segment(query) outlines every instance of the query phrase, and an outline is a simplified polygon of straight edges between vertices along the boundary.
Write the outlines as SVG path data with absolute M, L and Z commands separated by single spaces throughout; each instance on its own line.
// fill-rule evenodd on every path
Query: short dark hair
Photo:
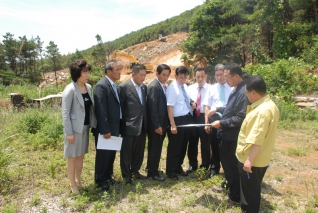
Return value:
M 261 95 L 265 95 L 266 93 L 266 84 L 262 77 L 257 75 L 255 76 L 251 76 L 245 80 L 246 88 L 246 90 L 250 92 L 254 90 L 256 92 Z
M 176 70 L 175 72 L 177 76 L 180 74 L 182 74 L 189 75 L 189 71 L 187 67 L 183 66 L 179 66 Z
M 194 77 L 196 74 L 196 72 L 200 71 L 198 72 L 203 71 L 204 71 L 205 74 L 207 74 L 207 72 L 205 68 L 203 67 L 197 67 L 194 71 Z
M 217 64 L 214 69 L 214 71 L 216 71 L 220 70 L 224 71 L 224 65 L 222 64 Z
M 69 67 L 71 75 L 71 77 L 73 81 L 73 82 L 77 82 L 78 78 L 80 78 L 82 70 L 86 70 L 90 71 L 91 70 L 91 66 L 88 64 L 86 60 L 82 59 L 81 60 L 77 60 L 70 65 Z
M 138 65 L 134 65 L 132 68 L 132 72 L 136 74 L 138 74 L 140 70 L 146 70 L 146 67 L 145 66 L 141 64 L 136 64 Z
M 243 72 L 242 75 L 242 79 L 245 80 L 251 76 L 249 73 L 245 72 Z
M 225 63 L 224 70 L 229 70 L 231 75 L 236 75 L 236 74 L 240 76 L 241 78 L 242 76 L 242 70 L 240 66 L 238 64 L 234 63 L 227 63 L 226 65 Z
M 156 70 L 159 75 L 160 75 L 162 71 L 166 69 L 167 71 L 168 69 L 170 74 L 171 73 L 171 69 L 168 65 L 164 64 L 160 64 L 160 66 L 159 64 Z
M 112 60 L 106 62 L 104 68 L 105 74 L 107 74 L 107 70 L 113 71 L 111 70 L 113 70 L 113 66 L 116 62 L 117 65 L 119 65 L 119 62 L 115 60 L 112 59 Z

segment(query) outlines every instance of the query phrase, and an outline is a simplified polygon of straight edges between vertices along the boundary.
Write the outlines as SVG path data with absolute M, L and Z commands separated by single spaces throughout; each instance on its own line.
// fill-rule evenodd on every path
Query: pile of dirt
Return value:
M 56 83 L 56 81 L 55 72 L 46 72 L 42 77 L 41 81 L 39 85 L 40 89 L 42 87 L 53 85 L 57 84 Z M 62 82 L 70 77 L 70 74 L 68 69 L 64 69 L 56 72 L 57 78 L 58 85 L 59 84 L 63 83 Z

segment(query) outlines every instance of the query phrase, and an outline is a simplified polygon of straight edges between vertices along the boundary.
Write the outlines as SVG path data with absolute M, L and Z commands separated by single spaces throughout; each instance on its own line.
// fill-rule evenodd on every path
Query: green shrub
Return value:
M 45 120 L 41 129 L 41 133 L 42 132 L 50 138 L 54 140 L 55 142 L 60 141 L 62 140 L 63 136 L 63 126 L 61 117 L 58 117 L 58 119 L 50 117 L 49 118 Z
M 290 58 L 287 60 L 278 60 L 271 64 L 262 65 L 262 64 L 247 66 L 246 69 L 247 72 L 253 75 L 259 75 L 264 78 L 267 86 L 268 93 L 274 96 L 277 96 L 282 99 L 286 101 L 293 101 L 293 97 L 298 94 L 308 94 L 318 90 L 317 80 L 317 76 L 311 73 L 312 66 L 305 63 L 303 60 L 295 58 Z
M 41 126 L 43 123 L 48 117 L 48 115 L 35 109 L 30 109 L 26 111 L 24 116 L 23 118 L 19 120 L 18 126 L 21 131 L 25 133 L 36 134 L 41 128 Z
M 59 112 L 55 112 L 60 109 L 51 109 L 47 107 L 44 107 L 40 109 L 29 109 L 25 111 L 25 115 L 19 120 L 17 127 L 24 135 L 28 144 L 31 144 L 34 149 L 41 148 L 52 147 L 56 147 L 57 143 L 63 140 L 63 128 L 62 119 Z

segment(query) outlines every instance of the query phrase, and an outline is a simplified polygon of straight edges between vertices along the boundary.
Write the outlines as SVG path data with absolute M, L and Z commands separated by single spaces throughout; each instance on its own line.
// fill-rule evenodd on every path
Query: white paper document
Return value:
M 103 138 L 103 135 L 99 134 L 98 140 L 97 149 L 110 150 L 121 150 L 122 140 L 122 138 L 120 137 L 112 136 L 108 139 Z

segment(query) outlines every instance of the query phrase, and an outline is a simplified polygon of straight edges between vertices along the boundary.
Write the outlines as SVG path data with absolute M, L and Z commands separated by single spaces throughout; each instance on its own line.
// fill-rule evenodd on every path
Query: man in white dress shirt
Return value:
M 193 172 L 193 171 L 197 170 L 198 166 L 198 158 L 197 160 L 198 152 L 198 144 L 200 138 L 201 146 L 201 159 L 202 159 L 201 163 L 200 168 L 208 169 L 210 166 L 211 156 L 209 138 L 209 134 L 205 130 L 203 126 L 201 127 L 197 127 L 195 128 L 192 136 L 190 136 L 188 147 L 188 151 L 187 153 L 189 161 L 189 167 L 187 171 L 189 173 Z M 205 97 L 210 86 L 207 82 L 207 75 L 206 71 L 204 67 L 197 67 L 194 72 L 195 80 L 196 78 L 196 83 L 188 87 L 189 94 L 191 99 L 196 102 L 196 108 L 193 114 L 193 119 L 195 124 L 205 124 L 205 109 L 203 103 Z
M 170 123 L 170 131 L 168 131 L 168 135 L 169 141 L 167 149 L 166 172 L 169 178 L 174 180 L 178 180 L 177 173 L 183 176 L 187 176 L 187 174 L 182 168 L 183 161 L 186 153 L 187 144 L 190 136 L 190 132 L 188 127 L 177 127 L 177 125 L 184 125 L 193 123 L 192 116 L 195 105 L 191 106 L 191 101 L 188 94 L 187 90 L 187 86 L 185 83 L 189 74 L 189 70 L 184 66 L 181 66 L 176 69 L 175 75 L 176 80 L 168 86 L 166 93 L 168 114 L 169 119 Z
M 211 116 L 209 114 L 209 110 L 213 107 L 222 107 L 227 105 L 228 98 L 232 91 L 232 89 L 226 82 L 224 75 L 224 64 L 217 64 L 215 67 L 215 78 L 217 83 L 211 86 L 207 93 L 203 102 L 203 105 L 205 105 L 205 123 L 211 123 L 216 120 L 220 120 L 220 114 L 215 114 Z M 210 143 L 212 151 L 211 162 L 210 172 L 209 177 L 213 177 L 215 174 L 219 174 L 220 167 L 219 144 L 217 136 L 217 129 L 206 126 L 205 128 L 206 132 L 210 134 Z

